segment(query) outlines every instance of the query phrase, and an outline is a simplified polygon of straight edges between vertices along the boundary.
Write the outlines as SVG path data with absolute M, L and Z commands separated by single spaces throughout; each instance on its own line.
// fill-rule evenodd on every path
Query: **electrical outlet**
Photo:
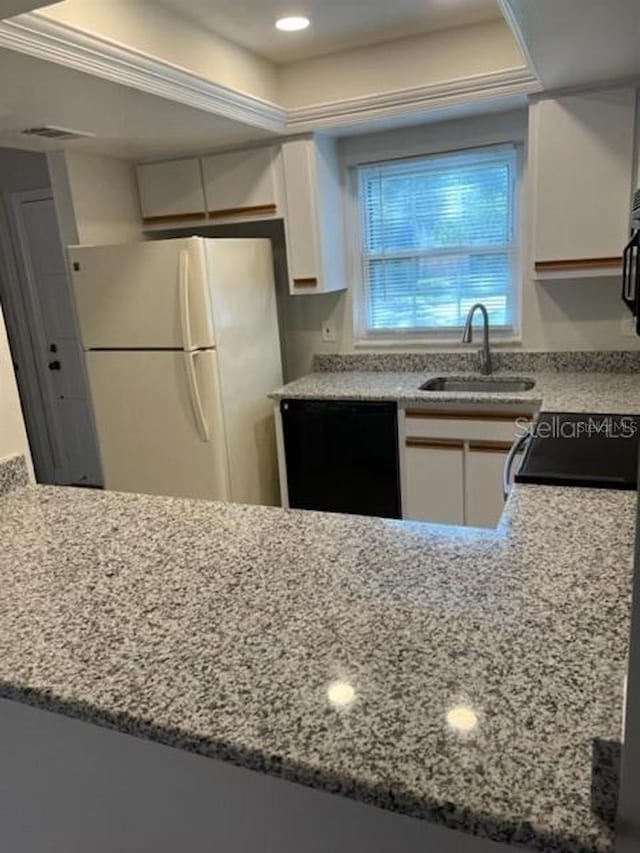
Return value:
M 322 340 L 329 343 L 336 341 L 336 329 L 334 324 L 332 320 L 327 320 L 323 322 L 321 331 L 322 333 Z
M 621 324 L 620 331 L 622 336 L 627 337 L 636 337 L 636 319 L 632 316 L 626 316 L 621 320 Z

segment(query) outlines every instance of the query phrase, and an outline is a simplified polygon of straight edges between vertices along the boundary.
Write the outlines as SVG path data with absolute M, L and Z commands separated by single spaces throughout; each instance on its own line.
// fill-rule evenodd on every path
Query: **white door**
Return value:
M 50 190 L 39 192 L 17 193 L 11 199 L 20 253 L 21 266 L 28 292 L 26 302 L 37 368 L 45 398 L 41 402 L 46 411 L 51 439 L 49 449 L 53 457 L 54 481 L 60 484 L 101 485 L 102 479 L 82 354 L 54 203 Z
M 216 351 L 206 350 L 190 353 L 167 351 L 128 351 L 88 352 L 86 356 L 106 488 L 112 490 L 185 497 L 229 500 L 229 490 L 225 438 L 219 395 Z
M 468 446 L 466 461 L 466 488 L 465 492 L 466 506 L 466 524 L 470 526 L 496 528 L 504 509 L 503 471 L 510 447 L 509 443 L 482 441 L 475 442 L 471 441 Z
M 402 516 L 406 519 L 460 525 L 464 524 L 464 443 L 457 440 L 406 438 L 404 511 Z
M 209 347 L 215 345 L 203 241 L 197 237 L 178 240 L 157 241 L 105 246 L 70 247 L 69 251 L 76 305 L 84 349 L 188 349 Z

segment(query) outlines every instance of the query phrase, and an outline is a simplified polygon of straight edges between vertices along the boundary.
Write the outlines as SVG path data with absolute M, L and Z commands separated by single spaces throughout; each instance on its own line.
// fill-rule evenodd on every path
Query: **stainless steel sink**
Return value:
M 479 392 L 483 393 L 520 392 L 531 390 L 535 385 L 535 381 L 527 378 L 501 378 L 493 376 L 450 377 L 436 377 L 429 380 L 420 386 L 420 390 L 435 392 Z

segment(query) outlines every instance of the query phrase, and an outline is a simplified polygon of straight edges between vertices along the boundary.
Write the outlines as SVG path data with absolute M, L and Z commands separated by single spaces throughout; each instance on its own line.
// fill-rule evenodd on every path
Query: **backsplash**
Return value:
M 314 371 L 319 372 L 342 372 L 355 371 L 378 372 L 399 372 L 444 371 L 477 372 L 478 366 L 476 350 L 467 352 L 373 353 L 349 354 L 317 354 L 314 359 Z M 492 352 L 493 370 L 516 372 L 640 372 L 640 351 L 587 351 L 539 352 L 502 351 L 496 350 Z
M 23 456 L 14 456 L 0 460 L 0 495 L 6 494 L 16 488 L 28 485 L 28 477 L 26 464 Z

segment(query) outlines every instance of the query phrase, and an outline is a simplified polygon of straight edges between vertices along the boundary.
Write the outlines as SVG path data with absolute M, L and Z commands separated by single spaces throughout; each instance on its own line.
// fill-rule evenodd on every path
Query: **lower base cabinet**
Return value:
M 517 435 L 518 420 L 525 413 L 485 412 L 477 415 L 472 411 L 430 412 L 426 410 L 409 410 L 400 413 L 402 444 L 403 515 L 404 519 L 495 529 L 504 509 L 503 472 L 509 451 Z

